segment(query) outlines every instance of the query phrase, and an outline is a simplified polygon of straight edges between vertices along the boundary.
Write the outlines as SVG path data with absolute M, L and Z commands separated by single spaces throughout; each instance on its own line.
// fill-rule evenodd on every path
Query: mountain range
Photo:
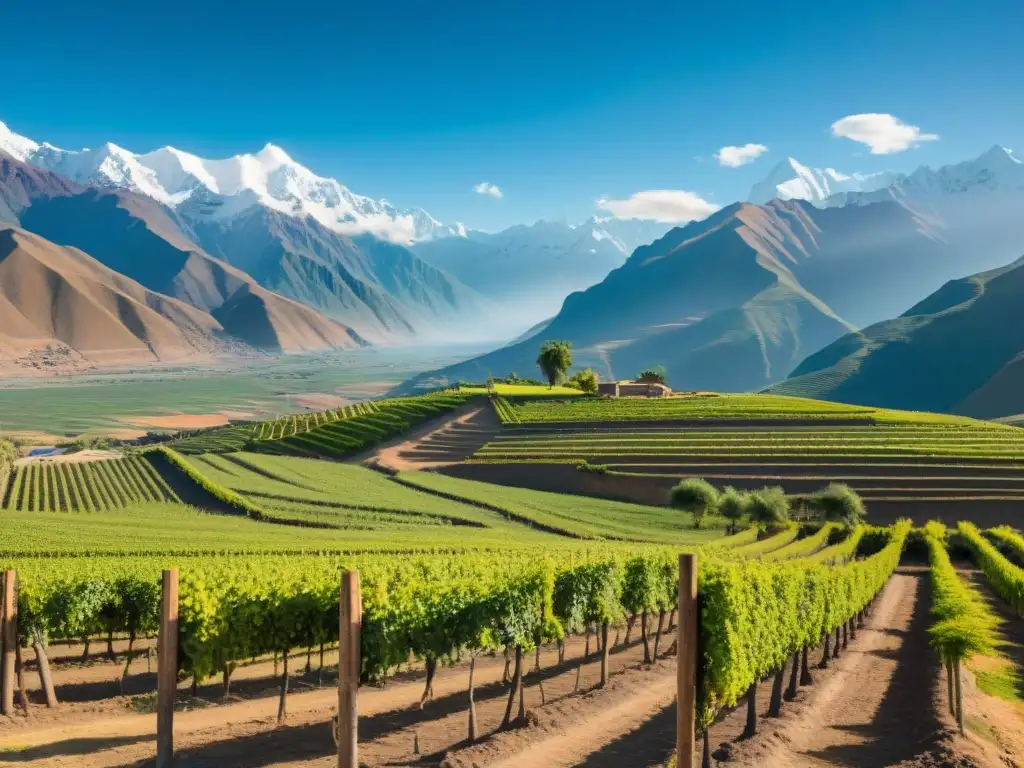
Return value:
M 355 194 L 335 180 L 317 176 L 271 144 L 259 152 L 212 161 L 169 147 L 140 155 L 110 144 L 91 150 L 66 151 L 13 133 L 0 122 L 0 366 L 6 371 L 209 360 L 220 356 L 299 352 L 377 344 L 510 339 L 488 354 L 407 380 L 398 392 L 534 369 L 536 350 L 545 338 L 569 339 L 576 348 L 577 367 L 592 366 L 605 378 L 629 377 L 642 368 L 661 366 L 678 389 L 801 391 L 821 397 L 990 415 L 1017 407 L 1008 393 L 1024 373 L 1024 349 L 1013 334 L 996 327 L 993 341 L 970 358 L 968 342 L 937 353 L 942 338 L 981 333 L 983 326 L 1014 316 L 1009 301 L 1024 247 L 1024 164 L 998 145 L 970 161 L 909 173 L 848 174 L 808 167 L 790 157 L 773 167 L 744 201 L 680 228 L 653 221 L 594 217 L 579 224 L 544 221 L 491 233 L 440 223 L 426 212 Z M 973 374 L 948 375 L 918 398 L 911 373 L 899 370 L 905 359 L 971 367 Z
M 184 235 L 202 250 L 250 274 L 261 286 L 314 308 L 354 329 L 363 339 L 380 345 L 509 338 L 556 312 L 565 295 L 597 282 L 623 261 L 635 247 L 662 235 L 668 226 L 641 220 L 592 219 L 581 225 L 547 221 L 490 234 L 466 229 L 461 223 L 444 225 L 420 208 L 400 209 L 390 203 L 356 194 L 334 179 L 320 177 L 290 158 L 281 148 L 268 144 L 260 152 L 211 161 L 169 146 L 140 155 L 110 143 L 96 149 L 66 150 L 20 136 L 0 122 L 0 153 L 79 185 L 104 191 L 128 191 L 161 204 Z
M 783 380 L 809 356 L 846 334 L 906 311 L 952 278 L 998 267 L 1024 250 L 1024 191 L 1018 163 L 1008 150 L 996 147 L 973 161 L 894 178 L 884 189 L 844 193 L 845 198 L 814 193 L 813 186 L 798 192 L 812 198 L 775 199 L 763 205 L 740 203 L 728 206 L 705 220 L 674 229 L 653 244 L 636 249 L 624 266 L 611 272 L 603 282 L 568 297 L 559 313 L 538 334 L 483 356 L 411 379 L 399 390 L 534 370 L 536 350 L 543 339 L 562 338 L 574 343 L 578 365 L 592 365 L 604 377 L 630 377 L 643 367 L 664 366 L 670 383 L 678 389 L 758 390 Z M 784 183 L 776 173 L 768 182 Z
M 747 199 L 750 203 L 763 204 L 775 199 L 787 200 L 800 199 L 816 204 L 823 204 L 835 195 L 857 192 L 869 192 L 886 188 L 900 179 L 902 175 L 890 170 L 871 174 L 846 174 L 831 168 L 821 169 L 805 166 L 791 156 L 777 163 L 762 181 L 753 186 Z

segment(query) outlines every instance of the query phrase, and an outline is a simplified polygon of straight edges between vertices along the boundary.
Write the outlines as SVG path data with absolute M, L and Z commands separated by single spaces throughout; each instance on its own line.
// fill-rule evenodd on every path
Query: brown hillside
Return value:
M 174 299 L 154 293 L 106 267 L 78 249 L 61 247 L 21 229 L 0 230 L 0 357 L 7 362 L 46 347 L 65 345 L 87 361 L 99 365 L 118 365 L 157 362 L 172 362 L 205 359 L 226 349 L 218 337 L 223 328 L 211 315 Z

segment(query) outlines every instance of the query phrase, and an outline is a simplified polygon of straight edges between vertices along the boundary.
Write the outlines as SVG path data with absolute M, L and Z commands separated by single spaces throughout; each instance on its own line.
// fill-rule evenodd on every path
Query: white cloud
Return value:
M 726 146 L 721 148 L 714 156 L 722 166 L 736 168 L 750 163 L 757 159 L 760 155 L 768 151 L 768 147 L 762 144 L 757 144 L 749 143 L 742 146 Z
M 867 113 L 847 116 L 833 123 L 831 127 L 833 136 L 847 138 L 869 146 L 872 154 L 888 154 L 900 152 L 917 146 L 920 142 L 938 140 L 939 136 L 935 134 L 922 133 L 919 127 L 903 123 L 900 119 L 890 114 Z
M 667 223 L 682 223 L 702 219 L 719 209 L 718 206 L 704 200 L 694 193 L 680 190 L 649 190 L 636 193 L 626 199 L 614 199 L 602 198 L 597 201 L 598 207 L 609 212 L 617 218 L 628 218 L 649 219 Z
M 491 196 L 496 199 L 500 199 L 503 197 L 503 193 L 499 186 L 485 181 L 474 186 L 473 189 L 478 194 Z

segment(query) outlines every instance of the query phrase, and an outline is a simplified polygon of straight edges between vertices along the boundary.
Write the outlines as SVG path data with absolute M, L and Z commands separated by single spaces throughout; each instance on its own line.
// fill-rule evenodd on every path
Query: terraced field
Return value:
M 666 503 L 668 489 L 683 477 L 702 477 L 717 485 L 751 489 L 777 484 L 793 495 L 812 492 L 835 480 L 849 484 L 877 510 L 883 504 L 893 520 L 901 513 L 926 520 L 933 504 L 932 515 L 969 517 L 963 506 L 969 504 L 1010 516 L 1017 504 L 1024 503 L 1024 429 L 952 416 L 873 409 L 766 395 L 724 395 L 656 399 L 518 400 L 495 398 L 495 411 L 504 423 L 501 430 L 462 464 L 441 470 L 459 477 L 576 493 L 589 493 L 656 504 Z M 584 462 L 598 471 L 583 472 L 573 469 Z M 987 525 L 1011 521 L 985 518 Z
M 710 541 L 723 535 L 722 525 L 713 525 L 706 530 L 692 531 L 692 516 L 675 510 L 463 481 L 428 472 L 403 472 L 396 478 L 358 466 L 300 458 L 243 453 L 186 457 L 193 467 L 211 481 L 236 492 L 276 520 L 329 526 L 356 532 L 374 533 L 382 538 L 398 534 L 442 536 L 437 526 L 458 526 L 458 536 L 485 536 L 498 542 L 502 538 L 543 540 L 544 532 L 576 538 L 687 543 Z
M 223 453 L 243 450 L 282 455 L 335 458 L 342 458 L 360 449 L 398 434 L 421 422 L 464 405 L 472 394 L 452 390 L 416 397 L 369 401 L 327 411 L 288 416 L 273 420 L 211 429 L 174 441 L 171 447 L 183 454 Z
M 835 423 L 895 423 L 978 424 L 975 420 L 941 414 L 899 411 L 777 395 L 700 393 L 662 398 L 495 398 L 495 409 L 506 424 L 556 424 L 626 422 L 678 422 L 714 420 L 775 423 L 789 421 L 804 423 L 808 421 L 827 421 Z
M 148 461 L 139 455 L 126 458 L 88 462 L 30 462 L 18 468 L 0 507 L 6 510 L 41 512 L 55 512 L 80 511 L 100 512 L 138 504 L 165 501 L 179 501 L 178 496 Z

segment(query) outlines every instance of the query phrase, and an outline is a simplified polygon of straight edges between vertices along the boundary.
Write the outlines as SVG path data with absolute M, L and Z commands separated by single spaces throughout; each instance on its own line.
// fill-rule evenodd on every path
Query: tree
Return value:
M 654 383 L 665 384 L 666 378 L 664 368 L 658 367 L 656 368 L 642 370 L 636 380 L 637 382 L 646 383 Z
M 788 520 L 790 504 L 789 499 L 781 488 L 771 487 L 747 494 L 747 512 L 751 520 L 757 523 L 768 525 L 783 523 Z
M 729 521 L 729 534 L 735 533 L 739 522 L 748 514 L 749 500 L 746 495 L 729 486 L 720 495 L 717 509 L 718 513 Z
M 569 386 L 574 386 L 585 393 L 592 394 L 597 391 L 599 376 L 592 369 L 588 368 L 583 371 L 578 372 L 569 379 Z
M 537 363 L 550 387 L 552 387 L 561 380 L 565 379 L 567 372 L 572 365 L 573 357 L 570 341 L 547 340 L 542 344 L 538 358 Z
M 716 488 L 705 480 L 697 478 L 688 478 L 681 481 L 671 489 L 669 499 L 672 507 L 691 513 L 693 516 L 695 528 L 701 528 L 707 516 L 714 513 L 717 507 L 719 499 L 719 494 Z
M 841 522 L 850 527 L 862 522 L 866 514 L 864 505 L 858 494 L 846 485 L 841 483 L 831 483 L 825 488 L 810 495 L 805 505 L 823 521 L 832 522 Z

